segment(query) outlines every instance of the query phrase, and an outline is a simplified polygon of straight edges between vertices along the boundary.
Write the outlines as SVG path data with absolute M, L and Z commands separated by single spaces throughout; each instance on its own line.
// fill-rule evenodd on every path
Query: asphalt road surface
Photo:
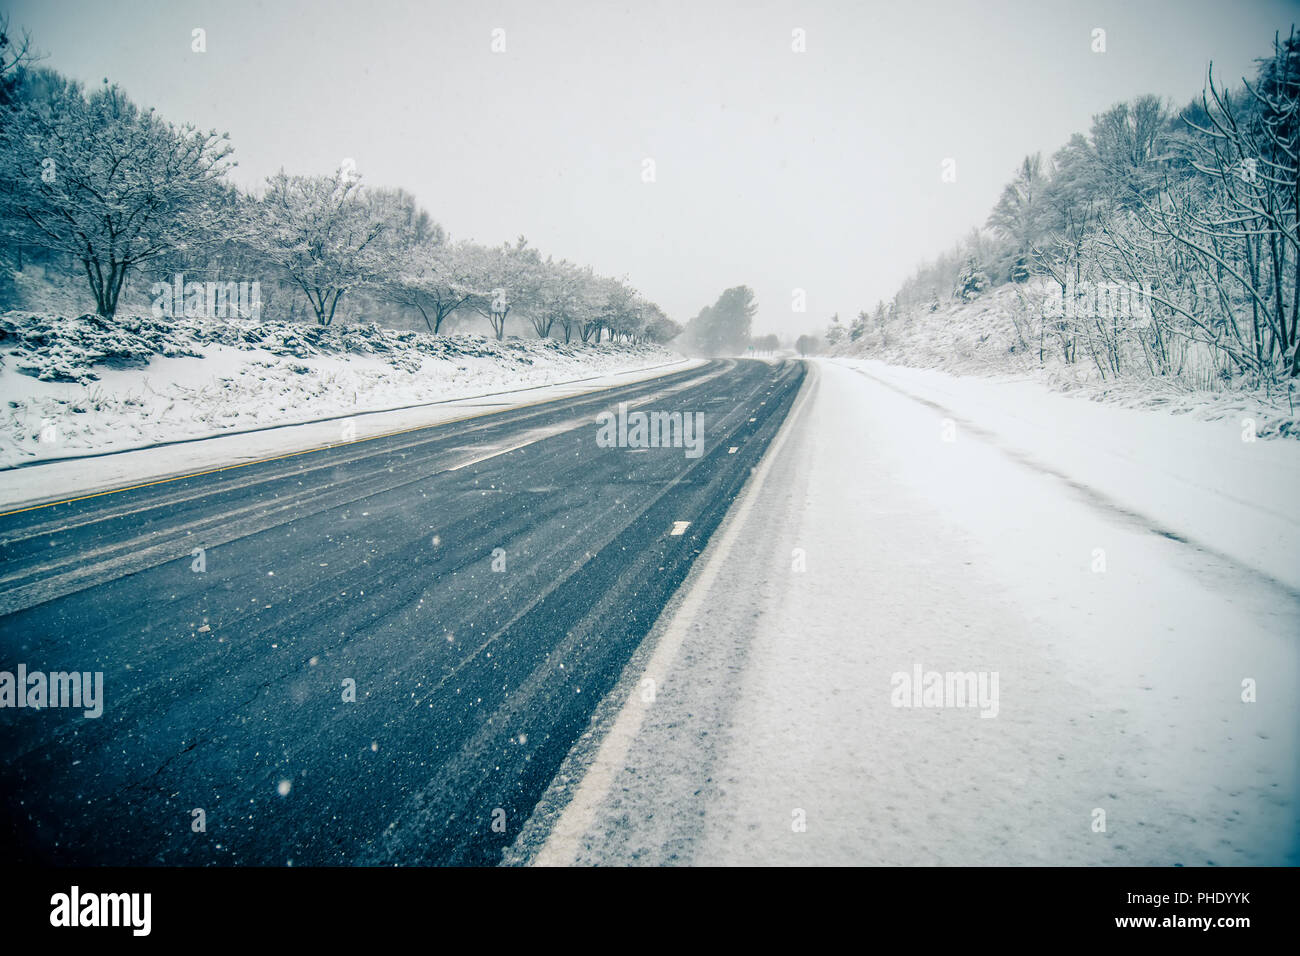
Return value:
M 727 361 L 625 387 L 0 517 L 0 670 L 103 672 L 103 715 L 95 720 L 71 709 L 0 707 L 0 859 L 64 864 L 193 865 L 494 864 L 515 837 L 570 748 L 706 542 L 776 432 L 804 378 L 801 362 Z M 681 448 L 599 447 L 595 416 L 620 402 L 635 410 L 704 413 L 704 451 L 693 459 Z

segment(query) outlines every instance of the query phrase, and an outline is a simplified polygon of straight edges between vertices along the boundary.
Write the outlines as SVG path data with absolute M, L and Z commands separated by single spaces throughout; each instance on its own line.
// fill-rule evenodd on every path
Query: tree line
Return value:
M 1103 380 L 1126 375 L 1174 378 L 1206 388 L 1227 383 L 1263 385 L 1300 377 L 1300 38 L 1293 28 L 1288 38 L 1274 37 L 1272 54 L 1257 61 L 1255 75 L 1232 87 L 1221 83 L 1210 66 L 1202 94 L 1178 109 L 1150 94 L 1112 106 L 1049 158 L 1037 153 L 1024 158 L 981 229 L 975 229 L 953 249 L 915 271 L 890 303 L 881 302 L 847 326 L 833 324 L 828 340 L 853 341 L 894 321 L 979 296 L 996 283 L 1013 283 L 1020 292 L 1013 347 L 1092 366 Z
M 347 160 L 331 175 L 272 174 L 256 192 L 243 191 L 229 181 L 235 162 L 228 134 L 173 123 L 138 105 L 108 81 L 91 89 L 37 64 L 28 38 L 12 36 L 6 20 L 0 20 L 0 262 L 10 277 L 30 262 L 77 276 L 99 316 L 114 317 L 132 280 L 146 282 L 183 274 L 187 282 L 222 284 L 252 278 L 261 279 L 263 302 L 278 315 L 329 325 L 341 317 L 340 305 L 357 301 L 368 314 L 413 321 L 438 334 L 451 317 L 481 319 L 497 339 L 504 338 L 510 317 L 539 336 L 583 341 L 667 342 L 682 328 L 622 278 L 598 275 L 589 267 L 543 255 L 523 238 L 495 247 L 454 240 L 405 189 L 368 187 Z

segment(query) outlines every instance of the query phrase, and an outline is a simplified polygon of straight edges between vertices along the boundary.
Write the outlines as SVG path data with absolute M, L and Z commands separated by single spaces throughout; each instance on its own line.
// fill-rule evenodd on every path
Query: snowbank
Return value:
M 546 384 L 661 365 L 678 357 L 659 345 L 567 344 L 550 339 L 496 341 L 473 335 L 436 336 L 421 332 L 385 330 L 373 325 L 328 327 L 250 320 L 60 317 L 13 312 L 0 316 L 0 465 L 135 447 Z

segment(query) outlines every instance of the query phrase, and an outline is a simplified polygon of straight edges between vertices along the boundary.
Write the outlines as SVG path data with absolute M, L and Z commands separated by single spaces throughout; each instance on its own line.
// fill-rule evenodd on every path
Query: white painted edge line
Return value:
M 778 433 L 720 530 L 710 543 L 703 567 L 665 629 L 647 663 L 641 679 L 650 678 L 660 687 L 703 603 L 723 567 L 772 467 L 803 412 L 816 383 L 806 378 L 795 403 Z M 622 767 L 641 726 L 647 707 L 634 693 L 620 710 L 581 782 L 539 851 L 531 862 L 532 866 L 568 866 L 576 860 L 583 838 L 594 822 L 597 809 Z M 814 363 L 807 363 L 808 376 L 815 376 Z

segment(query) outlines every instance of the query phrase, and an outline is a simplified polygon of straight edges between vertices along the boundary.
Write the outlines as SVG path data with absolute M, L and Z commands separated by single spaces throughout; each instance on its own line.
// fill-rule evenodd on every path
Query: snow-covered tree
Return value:
M 849 329 L 849 340 L 855 342 L 859 340 L 867 331 L 869 320 L 868 314 L 864 311 L 860 311 L 857 317 L 851 325 Z
M 219 184 L 230 165 L 228 136 L 189 125 L 177 127 L 131 102 L 116 86 L 106 84 L 87 94 L 80 85 L 43 69 L 24 77 L 20 93 L 0 118 L 0 217 L 6 240 L 71 256 L 81 264 L 100 316 L 113 317 L 128 273 L 172 251 L 219 240 L 223 234 Z
M 687 324 L 686 339 L 690 345 L 707 355 L 737 354 L 747 349 L 751 342 L 751 331 L 752 321 L 757 312 L 757 303 L 753 290 L 743 285 L 725 290 L 714 304 L 704 309 Z
M 988 218 L 988 226 L 997 234 L 1011 241 L 1019 253 L 1026 254 L 1038 244 L 1044 228 L 1044 194 L 1047 184 L 1047 176 L 1040 153 L 1025 157 L 1011 182 L 1006 185 L 1001 196 Z
M 392 266 L 393 245 L 383 240 L 398 235 L 403 226 L 413 227 L 406 203 L 395 195 L 363 190 L 355 174 L 341 168 L 336 176 L 290 176 L 282 171 L 268 178 L 266 191 L 259 203 L 261 218 L 254 237 L 257 248 L 283 271 L 291 283 L 305 294 L 320 326 L 331 324 L 342 296 L 351 289 L 379 282 Z
M 840 322 L 838 314 L 834 314 L 828 326 L 825 335 L 825 339 L 828 344 L 832 346 L 839 344 L 845 340 L 847 332 Z
M 986 273 L 982 271 L 973 258 L 968 261 L 959 278 L 953 295 L 966 302 L 975 299 L 989 287 L 990 282 Z
M 470 301 L 480 284 L 477 272 L 483 258 L 483 249 L 470 244 L 426 241 L 412 244 L 402 251 L 386 287 L 390 300 L 400 305 L 418 310 L 430 332 L 437 334 L 448 317 Z
M 582 278 L 570 303 L 568 309 L 561 313 L 558 320 L 560 326 L 564 333 L 565 343 L 570 342 L 575 333 L 585 342 L 584 330 L 589 329 L 599 316 L 603 304 L 604 288 L 602 280 L 589 267 L 582 270 Z
M 540 278 L 536 287 L 536 301 L 530 317 L 535 331 L 540 338 L 548 337 L 557 325 L 566 330 L 566 342 L 576 321 L 583 308 L 585 287 L 593 279 L 590 270 L 584 270 L 566 261 L 555 262 L 549 259 L 543 265 Z
M 529 247 L 526 239 L 521 235 L 515 243 L 483 250 L 480 265 L 475 274 L 476 288 L 469 301 L 474 310 L 487 319 L 496 339 L 503 339 L 506 320 L 513 310 L 528 312 L 536 307 L 538 290 L 542 279 L 542 263 L 538 251 Z
M 21 77 L 22 71 L 29 67 L 38 58 L 32 47 L 30 35 L 24 31 L 21 35 L 17 36 L 11 32 L 8 13 L 0 13 L 0 110 L 11 103 Z
M 640 338 L 644 341 L 663 343 L 669 342 L 682 333 L 682 327 L 666 315 L 661 308 L 653 303 L 647 303 L 643 313 L 644 323 Z
M 580 329 L 580 334 L 583 342 L 600 342 L 606 330 L 610 330 L 612 336 L 614 330 L 625 326 L 627 313 L 634 308 L 636 293 L 627 283 L 620 279 L 608 277 L 598 277 L 594 291 L 595 308 Z

